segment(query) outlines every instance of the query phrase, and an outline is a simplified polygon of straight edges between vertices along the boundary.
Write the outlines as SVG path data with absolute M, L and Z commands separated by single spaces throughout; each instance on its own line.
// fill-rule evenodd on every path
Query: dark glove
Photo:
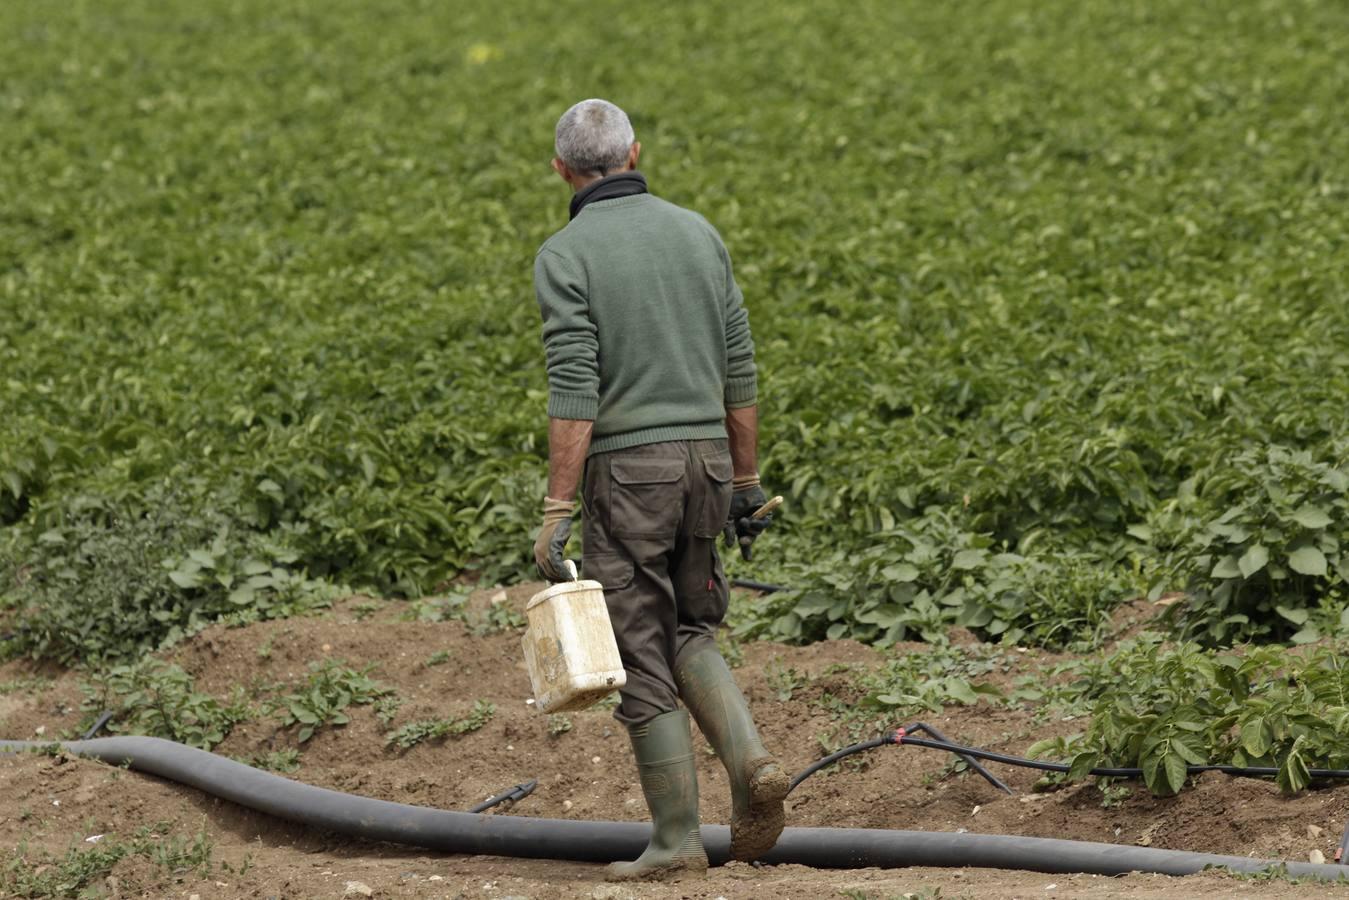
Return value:
M 570 581 L 572 577 L 567 571 L 564 561 L 566 546 L 570 536 L 573 516 L 576 504 L 572 501 L 545 498 L 543 525 L 535 540 L 534 555 L 538 571 L 541 577 L 550 582 Z
M 757 519 L 751 518 L 752 514 L 766 503 L 767 499 L 756 477 L 752 482 L 743 486 L 737 486 L 733 492 L 727 524 L 724 529 L 725 542 L 727 547 L 739 545 L 743 560 L 750 560 L 752 552 L 751 548 L 755 539 L 772 524 L 773 518 L 771 513 Z

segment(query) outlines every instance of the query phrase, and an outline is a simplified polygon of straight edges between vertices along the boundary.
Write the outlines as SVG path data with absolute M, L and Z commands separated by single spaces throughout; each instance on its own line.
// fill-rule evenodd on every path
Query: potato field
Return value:
M 532 274 L 537 247 L 567 221 L 568 188 L 549 170 L 556 118 L 577 99 L 605 96 L 630 112 L 653 193 L 707 216 L 729 248 L 757 344 L 762 482 L 786 504 L 749 563 L 726 554 L 729 575 L 785 588 L 737 592 L 722 642 L 766 731 L 794 767 L 917 717 L 979 745 L 1073 764 L 1067 777 L 1018 772 L 1012 787 L 1053 813 L 1036 818 L 940 754 L 908 749 L 857 757 L 803 785 L 787 823 L 1019 833 L 1294 859 L 1332 855 L 1349 815 L 1349 785 L 1310 772 L 1349 768 L 1349 9 L 1337 0 L 880 2 L 452 3 L 435 0 L 126 0 L 110 3 L 8 0 L 0 20 L 0 738 L 78 737 L 107 709 L 109 733 L 166 736 L 323 786 L 429 806 L 463 809 L 509 783 L 538 776 L 541 786 L 512 815 L 644 820 L 641 792 L 607 708 L 552 719 L 531 711 L 518 648 L 547 468 L 547 388 Z M 455 857 L 314 835 L 176 786 L 69 756 L 1 757 L 0 896 L 341 896 L 348 881 L 385 896 L 592 896 L 600 867 Z M 722 870 L 681 896 L 1042 896 L 1050 875 L 963 882 L 944 872 Z M 1206 763 L 1276 768 L 1275 779 L 1238 780 L 1186 771 Z M 1201 875 L 1194 896 L 1237 896 L 1248 884 Z M 1177 889 L 1132 875 L 1109 889 L 1162 897 Z M 1093 779 L 1092 766 L 1142 767 L 1142 780 Z M 1115 896 L 1078 875 L 1060 896 Z M 725 822 L 725 798 L 704 800 L 704 821 Z

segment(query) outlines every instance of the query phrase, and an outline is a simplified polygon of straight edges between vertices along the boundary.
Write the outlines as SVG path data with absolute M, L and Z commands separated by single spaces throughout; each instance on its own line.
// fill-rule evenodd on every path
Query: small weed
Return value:
M 448 649 L 442 649 L 429 656 L 424 663 L 424 667 L 431 667 L 441 665 L 450 661 L 451 655 Z
M 1134 792 L 1129 786 L 1121 784 L 1109 784 L 1103 779 L 1098 788 L 1102 796 L 1101 807 L 1107 809 L 1122 807 Z
M 716 634 L 716 641 L 718 648 L 729 667 L 733 669 L 743 665 L 744 659 L 743 644 L 733 633 L 730 628 L 720 628 Z
M 425 741 L 451 736 L 463 735 L 480 729 L 490 721 L 495 711 L 494 705 L 478 699 L 469 714 L 462 718 L 448 718 L 416 721 L 403 726 L 391 734 L 386 741 L 386 745 L 394 745 L 403 750 L 407 750 Z
M 1254 872 L 1243 872 L 1228 870 L 1215 866 L 1210 868 L 1216 871 L 1223 871 L 1231 877 L 1238 880 L 1260 883 L 1277 882 L 1291 884 L 1310 883 L 1312 879 L 1304 879 L 1290 874 L 1286 863 L 1278 862 Z
M 351 611 L 354 617 L 359 621 L 363 621 L 370 618 L 377 612 L 383 609 L 386 604 L 376 601 L 362 601 L 352 606 Z
M 490 604 L 485 616 L 473 629 L 475 636 L 484 636 L 501 632 L 517 630 L 525 627 L 526 620 L 523 614 L 517 611 L 509 604 L 504 602 Z
M 265 642 L 258 647 L 256 653 L 259 659 L 265 660 L 270 659 L 274 642 L 277 634 L 275 632 L 267 638 Z
M 45 690 L 54 682 L 50 679 L 40 676 L 28 676 L 0 682 L 0 696 L 18 693 L 30 693 Z
M 358 670 L 346 666 L 339 660 L 326 660 L 321 663 L 311 663 L 309 676 L 301 691 L 284 696 L 281 700 L 283 727 L 299 724 L 298 740 L 302 743 L 310 739 L 318 728 L 330 725 L 339 726 L 350 722 L 346 711 L 349 706 L 370 705 L 393 692 L 369 677 L 374 665 Z
M 379 698 L 374 705 L 376 717 L 385 729 L 389 726 L 404 702 L 395 694 L 388 694 Z
M 553 714 L 548 716 L 548 726 L 549 734 L 556 737 L 572 730 L 573 726 L 572 720 L 566 714 Z
M 779 702 L 786 702 L 792 699 L 796 691 L 806 684 L 806 677 L 792 668 L 784 668 L 779 660 L 775 660 L 766 668 L 766 675 L 769 685 L 773 690 Z
M 271 751 L 264 754 L 238 757 L 230 757 L 237 761 L 253 767 L 279 773 L 292 773 L 298 770 L 300 766 L 300 754 L 298 749 L 288 748 L 283 750 Z

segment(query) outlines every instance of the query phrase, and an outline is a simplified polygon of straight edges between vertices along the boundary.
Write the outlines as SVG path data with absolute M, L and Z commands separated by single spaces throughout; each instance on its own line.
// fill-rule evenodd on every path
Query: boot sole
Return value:
M 630 871 L 619 867 L 631 864 L 618 863 L 612 864 L 606 870 L 605 881 L 613 883 L 636 882 L 675 882 L 690 878 L 706 877 L 709 863 L 705 856 L 700 858 L 685 858 L 673 860 L 669 863 L 640 870 Z
M 744 814 L 732 816 L 730 855 L 734 860 L 751 861 L 772 849 L 786 824 L 783 801 L 788 793 L 790 782 L 784 770 L 775 763 L 768 763 L 759 767 L 751 778 L 749 808 Z

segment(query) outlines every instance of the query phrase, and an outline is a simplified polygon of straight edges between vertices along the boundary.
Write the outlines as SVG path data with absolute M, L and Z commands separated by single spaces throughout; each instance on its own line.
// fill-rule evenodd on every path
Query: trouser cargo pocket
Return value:
M 657 540 L 673 538 L 678 530 L 683 507 L 685 460 L 628 458 L 613 460 L 610 467 L 611 481 L 609 511 L 609 532 L 613 537 Z
M 716 538 L 722 531 L 727 521 L 731 502 L 733 469 L 731 455 L 727 452 L 701 459 L 706 478 L 703 487 L 700 508 L 694 531 L 695 536 L 703 538 Z

